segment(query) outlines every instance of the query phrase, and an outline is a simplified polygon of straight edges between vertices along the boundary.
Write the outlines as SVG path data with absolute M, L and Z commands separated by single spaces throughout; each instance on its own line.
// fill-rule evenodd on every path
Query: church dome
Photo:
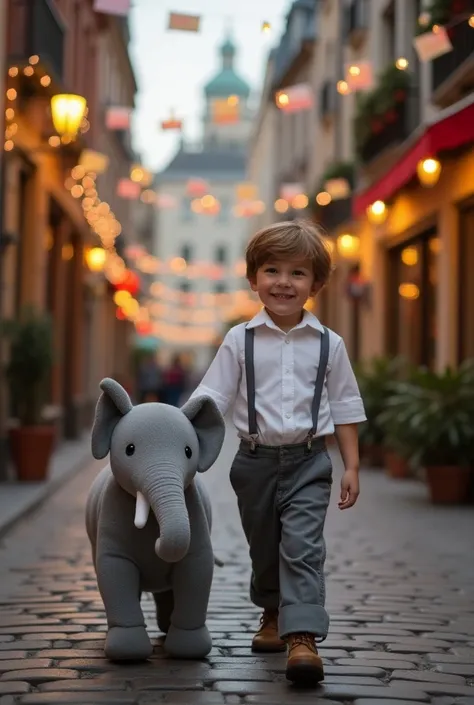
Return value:
M 207 98 L 220 97 L 226 97 L 233 95 L 245 98 L 249 96 L 250 92 L 250 88 L 247 82 L 239 76 L 234 70 L 233 63 L 236 52 L 236 47 L 230 38 L 227 38 L 221 46 L 219 51 L 222 61 L 222 67 L 219 73 L 205 85 L 204 90 Z

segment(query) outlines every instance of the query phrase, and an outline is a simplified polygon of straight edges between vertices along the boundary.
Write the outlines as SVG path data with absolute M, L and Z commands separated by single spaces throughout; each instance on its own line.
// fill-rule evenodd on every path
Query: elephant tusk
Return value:
M 148 518 L 150 509 L 150 505 L 146 498 L 141 492 L 137 491 L 136 502 L 136 507 L 134 523 L 136 527 L 140 529 L 146 525 Z

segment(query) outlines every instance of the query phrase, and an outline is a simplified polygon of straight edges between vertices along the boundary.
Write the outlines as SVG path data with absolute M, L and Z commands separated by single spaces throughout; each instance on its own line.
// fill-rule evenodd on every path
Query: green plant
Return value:
M 18 320 L 6 322 L 3 326 L 4 333 L 10 338 L 10 351 L 9 360 L 6 367 L 6 377 L 9 384 L 11 397 L 17 409 L 17 415 L 22 426 L 32 426 L 40 423 L 42 410 L 47 398 L 47 386 L 53 362 L 53 331 L 50 317 L 30 307 L 23 310 Z
M 423 13 L 429 15 L 429 21 L 424 24 L 417 23 L 416 35 L 418 35 L 431 32 L 434 25 L 445 25 L 453 14 L 457 14 L 456 3 L 460 6 L 467 4 L 459 0 L 431 0 L 430 4 L 425 9 Z
M 458 369 L 447 368 L 443 373 L 437 373 L 424 369 L 419 369 L 407 380 L 402 380 L 391 385 L 391 394 L 387 401 L 386 411 L 378 419 L 384 429 L 391 420 L 394 425 L 394 433 L 399 434 L 399 445 L 404 448 L 404 455 L 416 466 L 464 465 L 474 462 L 474 360 L 465 361 Z
M 399 380 L 405 377 L 408 369 L 406 361 L 401 357 L 388 358 L 384 357 L 377 357 L 364 364 L 356 365 L 355 371 L 367 418 L 366 422 L 360 426 L 360 442 L 370 445 L 384 445 L 386 432 L 384 427 L 380 422 L 379 417 L 386 407 L 388 399 L 392 392 L 392 385 L 395 380 Z
M 383 122 L 391 112 L 397 108 L 404 100 L 411 84 L 411 74 L 405 70 L 400 70 L 394 64 L 389 66 L 378 76 L 377 85 L 373 90 L 361 95 L 357 102 L 356 115 L 354 121 L 354 126 L 356 146 L 359 154 L 373 133 L 373 121 Z

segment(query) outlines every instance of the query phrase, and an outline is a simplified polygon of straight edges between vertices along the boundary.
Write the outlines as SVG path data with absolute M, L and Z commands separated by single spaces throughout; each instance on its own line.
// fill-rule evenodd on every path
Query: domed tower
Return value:
M 236 48 L 231 38 L 227 37 L 219 49 L 221 60 L 221 70 L 204 86 L 205 101 L 206 107 L 204 117 L 204 146 L 246 148 L 252 127 L 252 113 L 248 105 L 248 100 L 251 92 L 249 84 L 237 74 L 234 68 L 234 61 L 236 53 Z

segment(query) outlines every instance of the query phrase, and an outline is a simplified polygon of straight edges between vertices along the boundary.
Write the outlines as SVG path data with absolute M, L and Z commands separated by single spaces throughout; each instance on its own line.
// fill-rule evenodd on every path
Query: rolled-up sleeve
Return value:
M 235 401 L 241 376 L 241 371 L 235 338 L 232 328 L 226 335 L 207 371 L 202 380 L 190 398 L 206 394 L 213 398 L 224 417 Z
M 358 423 L 365 421 L 366 417 L 363 402 L 361 398 L 358 386 L 344 342 L 340 337 L 336 345 L 327 376 L 327 385 L 329 405 L 332 418 L 335 425 Z

